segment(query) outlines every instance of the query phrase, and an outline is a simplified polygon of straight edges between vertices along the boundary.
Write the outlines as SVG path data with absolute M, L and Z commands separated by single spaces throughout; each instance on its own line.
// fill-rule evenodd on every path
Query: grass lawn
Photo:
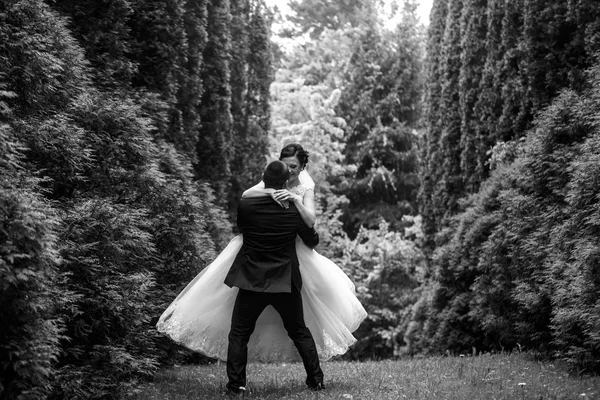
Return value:
M 525 354 L 513 354 L 489 355 L 470 357 L 437 357 L 394 361 L 360 362 L 331 361 L 321 364 L 325 374 L 326 391 L 314 393 L 304 387 L 305 374 L 301 364 L 249 364 L 248 369 L 248 391 L 245 398 L 277 400 L 284 399 L 360 399 L 459 400 L 529 399 L 533 400 L 560 399 L 600 399 L 600 377 L 574 376 L 555 364 L 534 361 Z M 142 386 L 133 398 L 140 400 L 230 399 L 225 393 L 226 375 L 224 362 L 203 366 L 181 366 L 158 373 L 154 382 Z

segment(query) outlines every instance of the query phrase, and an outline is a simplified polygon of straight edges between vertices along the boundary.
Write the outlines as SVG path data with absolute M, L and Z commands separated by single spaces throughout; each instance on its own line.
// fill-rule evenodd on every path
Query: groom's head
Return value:
M 277 160 L 269 163 L 266 167 L 263 174 L 263 180 L 266 188 L 270 188 L 279 189 L 283 188 L 289 176 L 289 171 L 287 166 L 288 165 L 281 161 Z

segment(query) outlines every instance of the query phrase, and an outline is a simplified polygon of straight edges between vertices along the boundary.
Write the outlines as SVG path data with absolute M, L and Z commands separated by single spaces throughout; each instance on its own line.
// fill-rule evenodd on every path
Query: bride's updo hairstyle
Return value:
M 296 143 L 292 143 L 285 146 L 281 151 L 280 156 L 280 160 L 284 159 L 283 158 L 296 156 L 300 162 L 302 169 L 307 165 L 309 156 L 309 152 L 303 149 L 301 145 Z

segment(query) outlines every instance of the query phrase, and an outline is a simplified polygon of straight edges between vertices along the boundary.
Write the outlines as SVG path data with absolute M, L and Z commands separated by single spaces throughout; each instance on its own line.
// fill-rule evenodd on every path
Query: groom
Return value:
M 299 235 L 306 245 L 313 248 L 318 244 L 319 238 L 314 228 L 307 228 L 292 202 L 288 208 L 283 208 L 269 196 L 254 198 L 242 198 L 238 206 L 237 215 L 237 224 L 243 235 L 243 244 L 224 282 L 230 287 L 240 288 L 233 310 L 227 357 L 228 392 L 236 394 L 245 392 L 246 381 L 247 346 L 257 320 L 264 309 L 270 304 L 280 314 L 286 331 L 300 353 L 307 375 L 306 384 L 313 390 L 324 390 L 322 373 L 314 340 L 304 321 L 302 301 L 300 292 L 302 284 L 295 244 L 296 235 Z M 281 189 L 289 177 L 288 165 L 280 161 L 274 161 L 268 164 L 263 174 L 265 188 Z

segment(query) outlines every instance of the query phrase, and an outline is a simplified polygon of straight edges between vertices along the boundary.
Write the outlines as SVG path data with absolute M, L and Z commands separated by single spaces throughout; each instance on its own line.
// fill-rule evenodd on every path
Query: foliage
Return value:
M 59 353 L 59 341 L 61 337 L 62 325 L 61 321 L 53 317 L 60 300 L 55 286 L 58 282 L 57 265 L 59 261 L 56 232 L 60 226 L 56 210 L 41 196 L 35 193 L 36 181 L 26 177 L 23 162 L 23 147 L 14 136 L 9 125 L 0 124 L 0 283 L 0 307 L 4 310 L 0 314 L 0 398 L 7 399 L 25 398 L 30 399 L 45 399 L 49 393 L 54 371 L 53 367 Z M 3 92 L 3 97 L 9 97 L 9 92 Z
M 350 276 L 357 287 L 358 296 L 368 312 L 368 317 L 361 325 L 355 335 L 359 340 L 350 350 L 347 356 L 353 359 L 384 358 L 403 355 L 410 351 L 403 337 L 409 323 L 412 306 L 418 298 L 417 288 L 425 276 L 424 256 L 417 244 L 422 235 L 420 228 L 420 218 L 405 217 L 405 223 L 414 225 L 402 233 L 390 229 L 387 223 L 381 223 L 378 229 L 361 229 L 354 240 L 347 242 L 343 256 L 338 261 L 344 271 Z
M 589 81 L 584 79 L 586 69 L 596 64 L 598 13 L 585 1 L 568 2 L 525 0 L 466 2 L 451 0 L 434 3 L 430 31 L 427 128 L 421 173 L 424 185 L 420 195 L 431 273 L 415 306 L 408 336 L 414 340 L 417 351 L 463 351 L 471 347 L 495 350 L 522 346 L 562 357 L 579 366 L 595 370 L 597 322 L 589 313 L 596 305 L 585 295 L 596 288 L 594 273 L 587 272 L 590 261 L 577 258 L 595 256 L 584 250 L 594 246 L 592 209 L 595 199 L 572 206 L 575 196 L 586 198 L 588 191 L 569 196 L 570 190 L 581 185 L 579 178 L 593 172 L 584 164 L 595 157 L 591 150 L 596 130 L 592 109 L 597 97 L 596 71 L 591 71 Z
M 133 11 L 130 1 L 123 0 L 107 3 L 101 3 L 91 0 L 78 1 L 74 0 L 59 0 L 48 2 L 50 7 L 69 16 L 71 21 L 69 25 L 70 36 L 76 37 L 84 50 L 84 56 L 90 63 L 93 68 L 93 76 L 97 85 L 113 90 L 130 81 L 138 66 L 135 61 L 126 57 L 131 51 L 131 39 L 128 21 Z
M 208 182 L 196 181 L 191 163 L 195 156 L 201 89 L 200 72 L 206 8 L 196 2 L 163 2 L 150 5 L 133 2 L 102 4 L 64 1 L 49 2 L 23 1 L 0 5 L 0 117 L 9 124 L 0 127 L 0 174 L 4 247 L 1 258 L 4 287 L 0 297 L 6 310 L 2 325 L 2 398 L 113 398 L 132 389 L 138 379 L 148 379 L 161 361 L 165 361 L 174 348 L 156 335 L 153 322 L 186 283 L 214 258 L 216 247 L 223 247 L 232 230 Z M 150 36 L 133 18 L 164 24 Z
M 440 233 L 439 246 L 434 259 L 434 279 L 430 285 L 429 298 L 420 300 L 425 311 L 415 309 L 415 328 L 431 340 L 423 345 L 434 351 L 449 349 L 464 350 L 474 347 L 485 350 L 494 350 L 522 346 L 562 358 L 579 367 L 594 370 L 598 369 L 596 308 L 598 285 L 595 271 L 598 230 L 596 220 L 598 192 L 594 181 L 597 171 L 598 135 L 600 131 L 595 115 L 600 99 L 600 72 L 595 68 L 589 72 L 591 88 L 579 94 L 566 90 L 536 118 L 534 129 L 515 146 L 500 146 L 496 148 L 504 156 L 493 156 L 499 163 L 477 194 L 464 203 L 464 211 L 457 215 L 447 231 Z M 423 311 L 426 315 L 427 324 L 423 323 Z

